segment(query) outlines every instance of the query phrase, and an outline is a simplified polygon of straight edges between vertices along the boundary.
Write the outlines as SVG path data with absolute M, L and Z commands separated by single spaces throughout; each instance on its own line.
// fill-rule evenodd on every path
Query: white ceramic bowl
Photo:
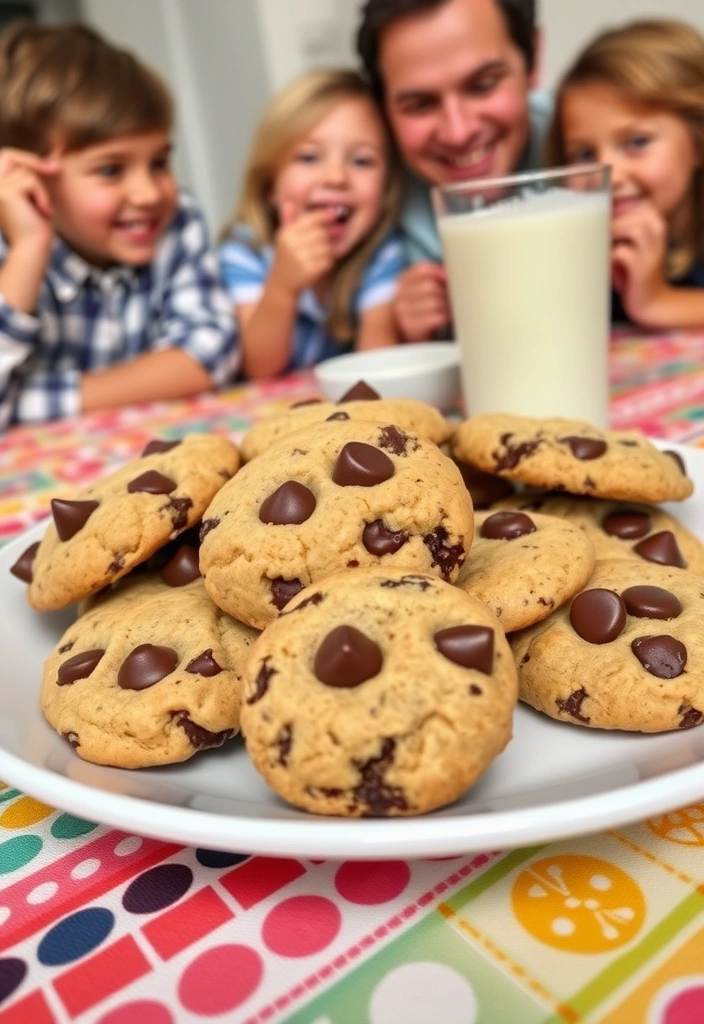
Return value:
M 402 343 L 392 347 L 343 355 L 326 360 L 316 365 L 314 371 L 319 388 L 328 400 L 336 401 L 359 381 L 364 381 L 384 398 L 402 397 L 419 399 L 446 411 L 456 405 L 460 394 L 460 375 L 459 352 L 456 342 Z

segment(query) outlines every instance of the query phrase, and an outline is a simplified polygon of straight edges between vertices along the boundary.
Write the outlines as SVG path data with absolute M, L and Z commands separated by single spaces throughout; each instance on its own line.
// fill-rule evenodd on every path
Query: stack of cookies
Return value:
M 636 433 L 603 432 L 583 423 L 481 415 L 454 428 L 434 409 L 411 399 L 381 400 L 361 383 L 336 404 L 310 401 L 252 427 L 238 448 L 218 435 L 191 435 L 178 442 L 155 442 L 135 461 L 68 500 L 54 501 L 46 534 L 11 570 L 27 584 L 29 604 L 40 612 L 79 603 L 79 615 L 46 660 L 40 706 L 51 725 L 88 761 L 132 768 L 182 761 L 201 749 L 219 746 L 241 730 L 254 765 L 280 797 L 315 813 L 351 816 L 420 814 L 454 801 L 474 782 L 509 742 L 519 689 L 521 698 L 552 717 L 585 726 L 655 731 L 699 724 L 704 694 L 694 623 L 704 621 L 704 550 L 698 539 L 654 503 L 687 498 L 693 487 L 680 463 Z

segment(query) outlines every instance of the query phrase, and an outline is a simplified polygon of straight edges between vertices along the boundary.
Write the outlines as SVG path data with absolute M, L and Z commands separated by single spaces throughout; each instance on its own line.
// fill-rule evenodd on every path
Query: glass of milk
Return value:
M 532 416 L 561 416 L 584 419 L 603 427 L 608 425 L 608 354 L 610 299 L 610 175 L 608 166 L 592 164 L 455 183 L 433 189 L 433 200 L 448 276 L 450 300 L 461 357 L 463 389 L 467 413 L 502 412 Z

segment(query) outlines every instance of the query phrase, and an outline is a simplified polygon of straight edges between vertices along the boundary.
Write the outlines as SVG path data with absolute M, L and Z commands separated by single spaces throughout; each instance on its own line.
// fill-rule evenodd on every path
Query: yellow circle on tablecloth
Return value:
M 599 954 L 621 947 L 635 936 L 644 922 L 646 906 L 641 889 L 631 877 L 614 864 L 594 857 L 578 855 L 556 855 L 532 863 L 517 876 L 512 891 L 512 910 L 522 926 L 538 941 L 567 952 Z
M 700 804 L 675 812 L 653 818 L 647 821 L 648 828 L 661 839 L 682 845 L 693 846 L 704 846 L 704 804 Z
M 0 827 L 7 829 L 18 829 L 33 825 L 54 813 L 54 809 L 28 796 L 23 796 L 8 806 L 0 816 Z

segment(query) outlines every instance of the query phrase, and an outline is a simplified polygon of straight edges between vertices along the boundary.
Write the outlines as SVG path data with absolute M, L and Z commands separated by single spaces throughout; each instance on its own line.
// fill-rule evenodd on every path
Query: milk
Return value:
M 448 276 L 453 318 L 462 356 L 462 376 L 465 399 L 469 414 L 505 411 L 520 415 L 577 417 L 605 427 L 608 421 L 608 363 L 610 244 L 610 208 L 608 191 L 584 192 L 554 188 L 547 192 L 511 198 L 475 211 L 440 215 L 438 222 Z

